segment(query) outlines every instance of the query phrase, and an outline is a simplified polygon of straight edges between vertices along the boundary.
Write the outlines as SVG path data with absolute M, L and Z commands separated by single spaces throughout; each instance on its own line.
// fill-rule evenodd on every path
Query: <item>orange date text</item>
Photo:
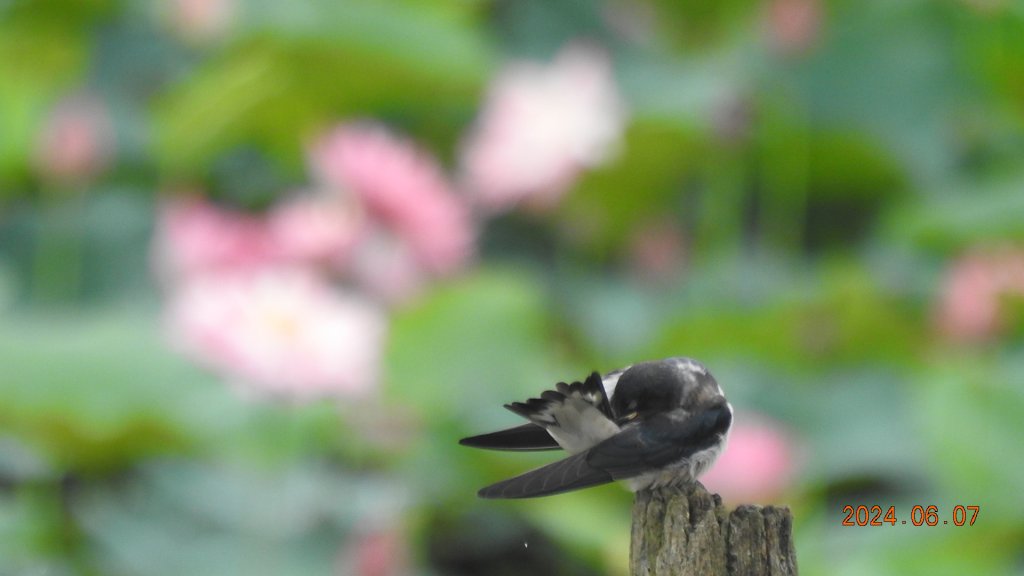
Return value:
M 881 506 L 875 505 L 870 506 L 862 505 L 855 506 L 845 505 L 842 510 L 844 516 L 841 523 L 844 526 L 882 526 L 886 524 L 892 526 L 899 525 L 928 526 L 947 525 L 951 524 L 955 526 L 973 526 L 979 514 L 980 506 L 972 506 L 956 505 L 943 518 L 937 506 L 933 505 L 924 506 L 920 505 L 913 506 L 910 510 L 909 518 L 898 519 L 895 506 L 890 506 L 884 510 Z

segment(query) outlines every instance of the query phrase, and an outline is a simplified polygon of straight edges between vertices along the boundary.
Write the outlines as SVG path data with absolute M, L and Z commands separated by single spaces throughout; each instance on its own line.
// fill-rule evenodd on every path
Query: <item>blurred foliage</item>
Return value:
M 476 488 L 551 460 L 549 454 L 479 453 L 457 447 L 458 437 L 516 423 L 500 404 L 538 394 L 546 385 L 643 359 L 684 354 L 707 362 L 739 410 L 765 414 L 792 428 L 801 463 L 782 502 L 795 508 L 797 553 L 803 574 L 1014 574 L 1024 565 L 1024 460 L 1019 455 L 1024 429 L 1024 316 L 1007 313 L 1004 331 L 983 342 L 950 341 L 936 326 L 948 270 L 965 251 L 1024 244 L 1024 11 L 1014 2 L 771 1 L 370 1 L 233 2 L 233 18 L 220 34 L 196 39 L 173 20 L 178 2 L 10 0 L 0 3 L 0 519 L 0 574 L 350 574 L 360 541 L 375 530 L 393 530 L 408 555 L 406 571 L 414 574 L 547 573 L 622 573 L 628 561 L 629 494 L 615 485 L 531 502 L 479 502 Z M 197 187 L 224 201 L 257 211 L 305 181 L 305 150 L 315 132 L 340 120 L 378 119 L 409 135 L 454 170 L 458 148 L 500 63 L 512 57 L 550 58 L 562 45 L 581 37 L 609 50 L 630 109 L 630 124 L 615 160 L 584 175 L 552 213 L 520 211 L 497 216 L 482 229 L 477 266 L 393 313 L 381 395 L 368 404 L 275 404 L 247 398 L 170 351 L 159 330 L 159 293 L 151 279 L 148 244 L 160 190 Z M 116 159 L 94 178 L 72 185 L 51 181 L 38 168 L 39 135 L 54 104 L 78 91 L 98 95 L 110 110 Z M 842 527 L 846 504 L 894 505 L 902 518 L 916 505 L 979 505 L 979 519 L 973 527 Z M 812 5 L 822 14 L 805 46 L 788 52 L 772 43 L 774 4 Z M 675 267 L 654 277 L 643 274 L 635 238 L 661 221 L 679 231 Z

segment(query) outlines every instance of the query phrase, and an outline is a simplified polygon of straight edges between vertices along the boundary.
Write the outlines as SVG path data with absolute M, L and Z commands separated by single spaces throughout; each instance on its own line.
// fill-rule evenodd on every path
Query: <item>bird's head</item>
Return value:
M 610 403 L 617 422 L 620 426 L 679 409 L 688 410 L 723 393 L 714 378 L 700 362 L 683 357 L 662 360 L 635 364 L 620 376 Z

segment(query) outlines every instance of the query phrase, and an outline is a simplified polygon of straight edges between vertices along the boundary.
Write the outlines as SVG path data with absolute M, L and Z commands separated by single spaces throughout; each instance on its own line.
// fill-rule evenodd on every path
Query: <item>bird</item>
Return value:
M 460 445 L 477 448 L 514 451 L 565 450 L 569 457 L 480 489 L 477 496 L 488 499 L 512 499 L 548 496 L 623 480 L 632 492 L 682 485 L 694 481 L 710 467 L 725 447 L 733 418 L 733 411 L 716 380 L 702 363 L 691 358 L 680 356 L 637 363 L 603 374 L 592 372 L 583 382 L 557 383 L 554 390 L 546 390 L 537 398 L 506 404 L 505 408 L 530 421 L 520 426 L 461 439 Z

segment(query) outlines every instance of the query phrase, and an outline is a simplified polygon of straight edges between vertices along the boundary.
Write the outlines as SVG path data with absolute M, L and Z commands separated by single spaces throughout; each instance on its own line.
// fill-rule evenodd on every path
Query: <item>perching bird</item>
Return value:
M 584 382 L 558 383 L 556 389 L 543 392 L 540 397 L 504 405 L 507 409 L 529 420 L 528 424 L 492 433 L 462 439 L 459 444 L 479 448 L 520 451 L 564 449 L 571 455 L 564 459 L 481 489 L 478 493 L 481 498 L 525 498 L 551 495 L 621 480 L 627 481 L 632 492 L 693 481 L 709 468 L 725 446 L 732 419 L 732 409 L 714 378 L 700 362 L 684 357 L 640 363 L 601 376 L 595 371 Z

